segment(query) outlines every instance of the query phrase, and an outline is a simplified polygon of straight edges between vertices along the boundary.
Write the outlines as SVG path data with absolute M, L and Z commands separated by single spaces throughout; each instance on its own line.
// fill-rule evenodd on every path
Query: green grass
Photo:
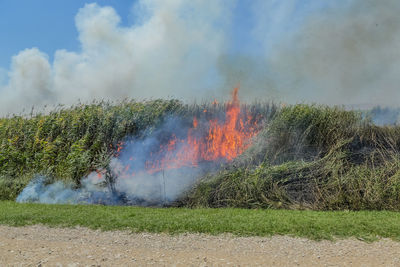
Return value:
M 230 208 L 224 209 L 197 209 L 175 208 L 153 208 L 87 205 L 54 205 L 32 204 L 21 204 L 9 201 L 0 201 L 0 224 L 19 226 L 41 224 L 53 227 L 70 227 L 79 226 L 104 230 L 128 230 L 134 232 L 147 232 L 175 234 L 188 232 L 214 234 L 231 233 L 235 235 L 246 236 L 261 236 L 286 235 L 309 238 L 315 240 L 353 237 L 367 241 L 372 241 L 381 238 L 390 238 L 400 241 L 400 213 L 385 211 L 334 211 L 326 212 L 318 211 L 239 209 Z

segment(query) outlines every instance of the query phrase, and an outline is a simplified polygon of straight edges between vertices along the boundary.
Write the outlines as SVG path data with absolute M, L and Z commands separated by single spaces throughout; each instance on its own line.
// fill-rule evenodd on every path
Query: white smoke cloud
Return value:
M 15 110 L 19 110 L 23 107 L 32 107 L 32 105 L 44 103 L 47 101 L 49 102 L 53 100 L 51 73 L 51 68 L 46 55 L 42 53 L 36 48 L 22 50 L 18 55 L 13 57 L 12 60 L 11 70 L 9 74 L 9 82 L 1 91 L 1 98 L 0 113 L 10 112 L 13 105 Z
M 364 106 L 383 105 L 398 106 L 400 75 L 400 18 L 397 13 L 400 9 L 400 2 L 393 0 L 385 0 L 381 1 L 365 0 L 324 1 L 314 0 L 290 0 L 286 1 L 272 0 L 264 1 L 252 1 L 252 12 L 254 19 L 254 26 L 251 31 L 254 44 L 260 47 L 258 54 L 232 55 L 222 58 L 220 65 L 220 72 L 226 79 L 226 88 L 240 82 L 242 95 L 249 99 L 272 98 L 292 103 L 300 102 Z
M 68 104 L 95 99 L 150 98 L 174 97 L 187 100 L 225 95 L 234 85 L 241 84 L 241 96 L 247 100 L 272 98 L 289 102 L 317 102 L 331 104 L 397 104 L 396 100 L 400 95 L 397 85 L 400 81 L 400 48 L 400 3 L 395 0 L 346 0 L 333 2 L 310 0 L 305 4 L 303 0 L 257 0 L 251 2 L 250 14 L 254 19 L 250 30 L 250 40 L 243 39 L 246 49 L 237 54 L 230 53 L 236 1 L 169 0 L 139 0 L 133 8 L 134 25 L 127 27 L 121 26 L 119 16 L 113 8 L 89 3 L 79 10 L 75 19 L 81 49 L 77 52 L 62 50 L 55 51 L 54 62 L 49 62 L 48 57 L 37 48 L 27 49 L 14 56 L 9 72 L 0 71 L 0 111 L 0 115 L 11 112 L 19 112 L 24 108 L 59 103 Z
M 1 94 L 2 113 L 20 111 L 22 107 L 29 108 L 32 104 L 41 105 L 48 103 L 74 103 L 79 99 L 85 101 L 95 99 L 121 99 L 126 97 L 143 98 L 173 97 L 189 99 L 195 97 L 194 92 L 198 91 L 197 98 L 205 95 L 218 81 L 215 75 L 216 61 L 226 48 L 224 28 L 228 27 L 229 17 L 226 13 L 235 2 L 209 1 L 185 1 L 181 0 L 165 1 L 148 1 L 142 0 L 136 5 L 135 12 L 146 10 L 138 16 L 138 23 L 129 27 L 121 27 L 120 18 L 112 7 L 101 7 L 96 4 L 88 4 L 79 10 L 75 20 L 81 46 L 80 53 L 61 50 L 55 52 L 54 61 L 50 64 L 46 55 L 35 48 L 24 50 L 14 57 L 10 73 L 10 81 Z
M 16 201 L 22 203 L 36 203 L 59 204 L 97 204 L 102 203 L 99 201 L 108 201 L 109 204 L 114 204 L 116 201 L 115 197 L 108 192 L 107 189 L 98 185 L 101 181 L 95 175 L 91 175 L 81 180 L 82 187 L 78 189 L 74 188 L 73 184 L 64 183 L 60 181 L 48 185 L 48 178 L 41 176 L 34 178 L 24 189 L 17 198 Z
M 287 39 L 281 41 L 274 51 L 267 53 L 267 64 L 275 73 L 275 84 L 279 86 L 278 90 L 288 100 L 292 102 L 298 101 L 317 102 L 331 104 L 367 104 L 398 105 L 400 76 L 400 18 L 398 14 L 400 7 L 400 2 L 393 0 L 376 1 L 370 0 L 355 0 L 351 1 L 343 1 L 341 5 L 331 6 L 304 18 L 304 20 L 295 31 L 289 31 Z
M 0 67 L 0 91 L 1 89 L 1 88 L 5 86 L 8 81 L 8 74 L 6 69 Z

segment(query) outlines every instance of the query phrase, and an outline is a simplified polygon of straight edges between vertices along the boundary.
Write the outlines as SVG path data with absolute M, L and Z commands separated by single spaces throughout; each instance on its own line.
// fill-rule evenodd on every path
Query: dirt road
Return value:
M 327 241 L 317 242 L 304 239 L 280 236 L 269 238 L 249 237 L 215 236 L 191 234 L 172 236 L 161 234 L 132 234 L 125 232 L 105 232 L 89 230 L 84 228 L 65 229 L 34 226 L 17 228 L 4 226 L 0 226 L 0 266 L 142 266 L 146 265 L 163 266 L 256 266 L 260 265 L 267 266 L 400 266 L 400 243 L 387 240 L 383 240 L 369 244 L 358 240 L 341 240 L 334 242 Z

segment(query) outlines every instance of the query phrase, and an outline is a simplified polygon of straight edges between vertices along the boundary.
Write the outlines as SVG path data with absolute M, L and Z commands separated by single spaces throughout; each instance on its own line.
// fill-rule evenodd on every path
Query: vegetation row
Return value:
M 194 187 L 183 195 L 174 205 L 190 207 L 226 207 L 312 209 L 323 210 L 348 210 L 373 209 L 400 210 L 400 126 L 376 126 L 363 114 L 337 107 L 309 105 L 296 105 L 281 107 L 271 104 L 257 103 L 244 107 L 262 120 L 259 133 L 248 150 L 233 161 L 224 165 L 220 170 L 201 177 Z M 128 137 L 141 138 L 149 135 L 167 118 L 173 115 L 189 121 L 195 116 L 222 116 L 225 105 L 208 103 L 187 105 L 175 100 L 155 100 L 143 102 L 127 101 L 120 103 L 99 102 L 67 108 L 58 108 L 48 114 L 15 115 L 0 119 L 0 200 L 14 200 L 28 182 L 40 173 L 55 180 L 73 181 L 78 188 L 81 179 L 94 170 L 105 167 L 121 141 Z

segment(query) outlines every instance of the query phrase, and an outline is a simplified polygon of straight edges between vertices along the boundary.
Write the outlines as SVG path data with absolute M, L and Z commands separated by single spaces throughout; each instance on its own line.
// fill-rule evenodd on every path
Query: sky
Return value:
M 336 1 L 302 0 L 138 0 L 59 1 L 49 0 L 0 0 L 0 114 L 18 112 L 33 105 L 38 106 L 58 103 L 69 104 L 96 99 L 117 100 L 128 97 L 140 99 L 172 97 L 187 101 L 226 97 L 235 85 L 241 84 L 240 95 L 245 100 L 273 100 L 292 103 L 306 102 L 336 105 L 397 105 L 396 97 L 400 97 L 397 87 L 400 82 L 400 19 L 397 15 L 400 10 L 400 3 L 395 0 L 340 0 Z
M 103 0 L 91 1 L 83 0 L 65 1 L 43 0 L 0 0 L 0 34 L 7 37 L 5 41 L 1 42 L 0 59 L 0 67 L 7 70 L 10 66 L 12 56 L 16 55 L 22 50 L 28 48 L 37 47 L 49 56 L 51 62 L 57 49 L 64 49 L 72 51 L 80 51 L 80 45 L 78 37 L 78 31 L 75 25 L 75 17 L 79 9 L 88 3 L 96 3 L 101 6 L 110 6 L 115 9 L 121 19 L 120 25 L 126 27 L 134 25 L 138 20 L 133 13 L 134 6 L 139 1 L 125 0 Z M 253 6 L 254 0 L 228 0 L 234 2 L 233 15 L 233 23 L 229 29 L 232 40 L 229 50 L 230 53 L 243 53 L 247 54 L 251 53 L 255 55 L 263 50 L 262 44 L 251 36 L 252 30 L 256 25 L 256 19 L 253 15 Z M 295 27 L 299 20 L 303 19 L 310 12 L 326 7 L 327 3 L 319 3 L 315 0 L 306 0 L 297 3 L 293 16 L 288 17 L 279 25 L 274 25 L 275 29 L 271 29 L 283 35 L 287 27 Z

